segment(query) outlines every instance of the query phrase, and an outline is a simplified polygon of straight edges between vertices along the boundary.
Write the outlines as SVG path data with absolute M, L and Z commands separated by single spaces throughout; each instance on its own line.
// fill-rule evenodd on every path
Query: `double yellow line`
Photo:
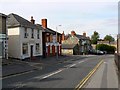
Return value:
M 80 80 L 80 82 L 75 88 L 75 90 L 80 90 L 84 85 L 90 78 L 95 72 L 103 62 L 103 60 L 101 60 L 95 67 L 91 72 L 90 70 L 90 72 L 84 79 L 83 78 L 81 82 Z

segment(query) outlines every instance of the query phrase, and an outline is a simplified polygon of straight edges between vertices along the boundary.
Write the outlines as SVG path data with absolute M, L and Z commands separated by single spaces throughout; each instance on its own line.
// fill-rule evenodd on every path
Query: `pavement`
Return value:
M 13 75 L 22 73 L 29 72 L 33 70 L 38 70 L 42 69 L 42 68 L 47 66 L 47 67 L 62 63 L 66 62 L 70 60 L 78 60 L 76 59 L 80 58 L 80 56 L 60 56 L 57 58 L 56 59 L 56 55 L 55 57 L 41 58 L 37 58 L 33 60 L 28 59 L 28 60 L 23 61 L 15 59 L 11 59 L 5 60 L 7 59 L 2 60 L 2 77 L 10 76 Z M 82 58 L 86 57 L 85 56 L 81 56 L 81 59 Z
M 106 60 L 105 59 L 103 63 L 98 69 L 92 76 L 88 81 L 83 88 L 110 88 L 108 89 L 112 88 L 117 90 L 119 87 L 118 75 L 118 71 L 115 63 L 114 58 L 110 58 Z

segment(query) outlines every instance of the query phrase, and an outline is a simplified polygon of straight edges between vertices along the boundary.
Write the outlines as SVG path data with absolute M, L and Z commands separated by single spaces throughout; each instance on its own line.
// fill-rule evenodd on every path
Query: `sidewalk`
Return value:
M 118 88 L 118 77 L 116 65 L 113 59 L 108 59 L 110 60 L 105 60 L 103 64 L 102 62 L 102 64 L 99 68 L 95 73 L 94 75 L 93 73 L 93 75 L 87 83 L 83 88 Z
M 27 72 L 34 70 L 38 70 L 39 68 L 39 70 L 43 68 L 41 67 L 49 66 L 53 66 L 57 64 L 63 63 L 70 60 L 77 60 L 79 58 L 80 60 L 80 56 L 79 57 L 77 56 L 72 57 L 74 56 L 59 56 L 58 58 L 54 57 L 44 58 L 37 58 L 33 60 L 27 60 L 23 61 L 14 59 L 2 60 L 2 76 L 4 77 L 17 74 Z M 85 58 L 83 57 L 81 57 L 81 58 Z

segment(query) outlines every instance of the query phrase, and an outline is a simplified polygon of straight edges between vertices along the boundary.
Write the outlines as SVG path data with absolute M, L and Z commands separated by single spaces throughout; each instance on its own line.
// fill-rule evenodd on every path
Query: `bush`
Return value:
M 114 46 L 112 46 L 104 44 L 98 44 L 97 46 L 96 44 L 96 49 L 99 50 L 103 51 L 107 51 L 108 54 L 114 54 L 116 49 Z

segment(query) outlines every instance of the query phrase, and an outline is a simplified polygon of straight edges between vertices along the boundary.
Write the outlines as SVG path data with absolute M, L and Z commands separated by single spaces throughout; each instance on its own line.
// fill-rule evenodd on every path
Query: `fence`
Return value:
M 120 54 L 115 54 L 115 62 L 117 66 L 119 72 L 120 74 Z

